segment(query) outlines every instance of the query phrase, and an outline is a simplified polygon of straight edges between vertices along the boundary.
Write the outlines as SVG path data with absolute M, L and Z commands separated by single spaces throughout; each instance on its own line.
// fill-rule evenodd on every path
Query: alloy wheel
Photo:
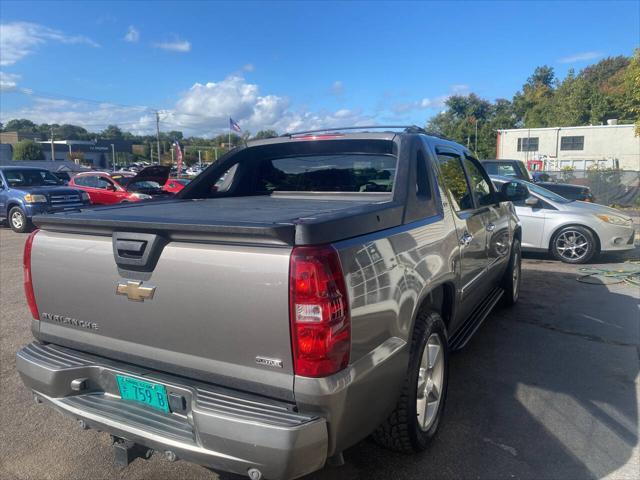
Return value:
M 514 301 L 518 299 L 520 283 L 521 266 L 521 262 L 520 251 L 515 251 L 514 254 L 514 258 L 512 275 L 513 293 L 513 299 Z
M 418 424 L 423 431 L 427 431 L 431 427 L 437 416 L 443 391 L 444 375 L 444 356 L 443 345 L 439 334 L 433 332 L 428 339 L 421 358 L 417 383 L 416 408 Z
M 24 215 L 19 211 L 16 210 L 11 216 L 11 222 L 13 227 L 17 230 L 19 230 L 23 228 L 25 221 Z
M 582 259 L 588 254 L 590 247 L 588 239 L 580 232 L 576 230 L 568 230 L 559 235 L 555 242 L 555 249 L 562 258 L 572 261 L 576 261 Z

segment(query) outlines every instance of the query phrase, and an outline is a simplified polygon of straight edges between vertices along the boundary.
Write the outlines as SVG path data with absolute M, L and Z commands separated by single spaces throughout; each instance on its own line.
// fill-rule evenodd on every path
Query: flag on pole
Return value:
M 237 122 L 235 122 L 230 116 L 229 121 L 230 127 L 229 125 L 230 130 L 232 130 L 239 133 L 240 131 L 241 133 L 241 128 Z
M 183 161 L 183 155 L 178 141 L 177 140 L 172 143 L 174 144 L 173 145 L 175 150 L 177 167 L 177 175 L 180 176 L 182 171 Z

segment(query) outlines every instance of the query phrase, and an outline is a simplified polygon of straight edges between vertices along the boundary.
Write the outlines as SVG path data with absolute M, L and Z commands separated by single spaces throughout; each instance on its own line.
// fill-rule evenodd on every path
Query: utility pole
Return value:
M 475 145 L 474 152 L 476 156 L 478 155 L 477 152 L 477 146 L 478 128 L 478 120 L 476 117 L 475 126 Z
M 112 142 L 111 146 L 112 148 L 112 170 L 115 171 L 116 171 L 116 165 L 115 150 L 115 146 Z
M 156 119 L 157 139 L 157 144 L 158 162 L 158 166 L 160 163 L 160 138 L 159 121 L 160 123 L 159 111 L 155 110 L 156 115 Z
M 151 144 L 149 144 L 150 148 L 150 161 L 152 165 L 153 163 L 153 145 Z
M 54 130 L 53 125 L 50 130 L 51 132 L 51 145 L 50 143 L 51 151 L 51 161 L 54 162 L 55 162 L 55 158 L 54 141 Z
M 201 151 L 202 150 L 198 150 L 198 157 L 199 163 L 199 167 L 202 168 Z

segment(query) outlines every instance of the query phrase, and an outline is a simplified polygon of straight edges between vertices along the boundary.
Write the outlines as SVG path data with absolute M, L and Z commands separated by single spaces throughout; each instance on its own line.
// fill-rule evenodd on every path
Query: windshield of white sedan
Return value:
M 529 182 L 525 182 L 521 182 L 526 185 L 530 191 L 547 199 L 559 203 L 569 203 L 572 201 L 553 192 L 549 190 Z

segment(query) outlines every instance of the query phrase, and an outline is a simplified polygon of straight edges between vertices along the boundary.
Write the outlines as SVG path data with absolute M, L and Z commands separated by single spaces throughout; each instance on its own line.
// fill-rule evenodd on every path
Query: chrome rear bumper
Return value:
M 179 458 L 216 469 L 246 475 L 249 469 L 258 469 L 266 478 L 281 479 L 297 478 L 323 467 L 327 456 L 327 426 L 324 418 L 297 413 L 293 405 L 257 396 L 199 383 L 49 344 L 33 343 L 18 351 L 16 365 L 25 385 L 33 390 L 35 396 L 87 426 L 162 452 L 171 452 Z M 123 374 L 163 384 L 169 394 L 180 400 L 169 414 L 120 398 L 115 374 Z

